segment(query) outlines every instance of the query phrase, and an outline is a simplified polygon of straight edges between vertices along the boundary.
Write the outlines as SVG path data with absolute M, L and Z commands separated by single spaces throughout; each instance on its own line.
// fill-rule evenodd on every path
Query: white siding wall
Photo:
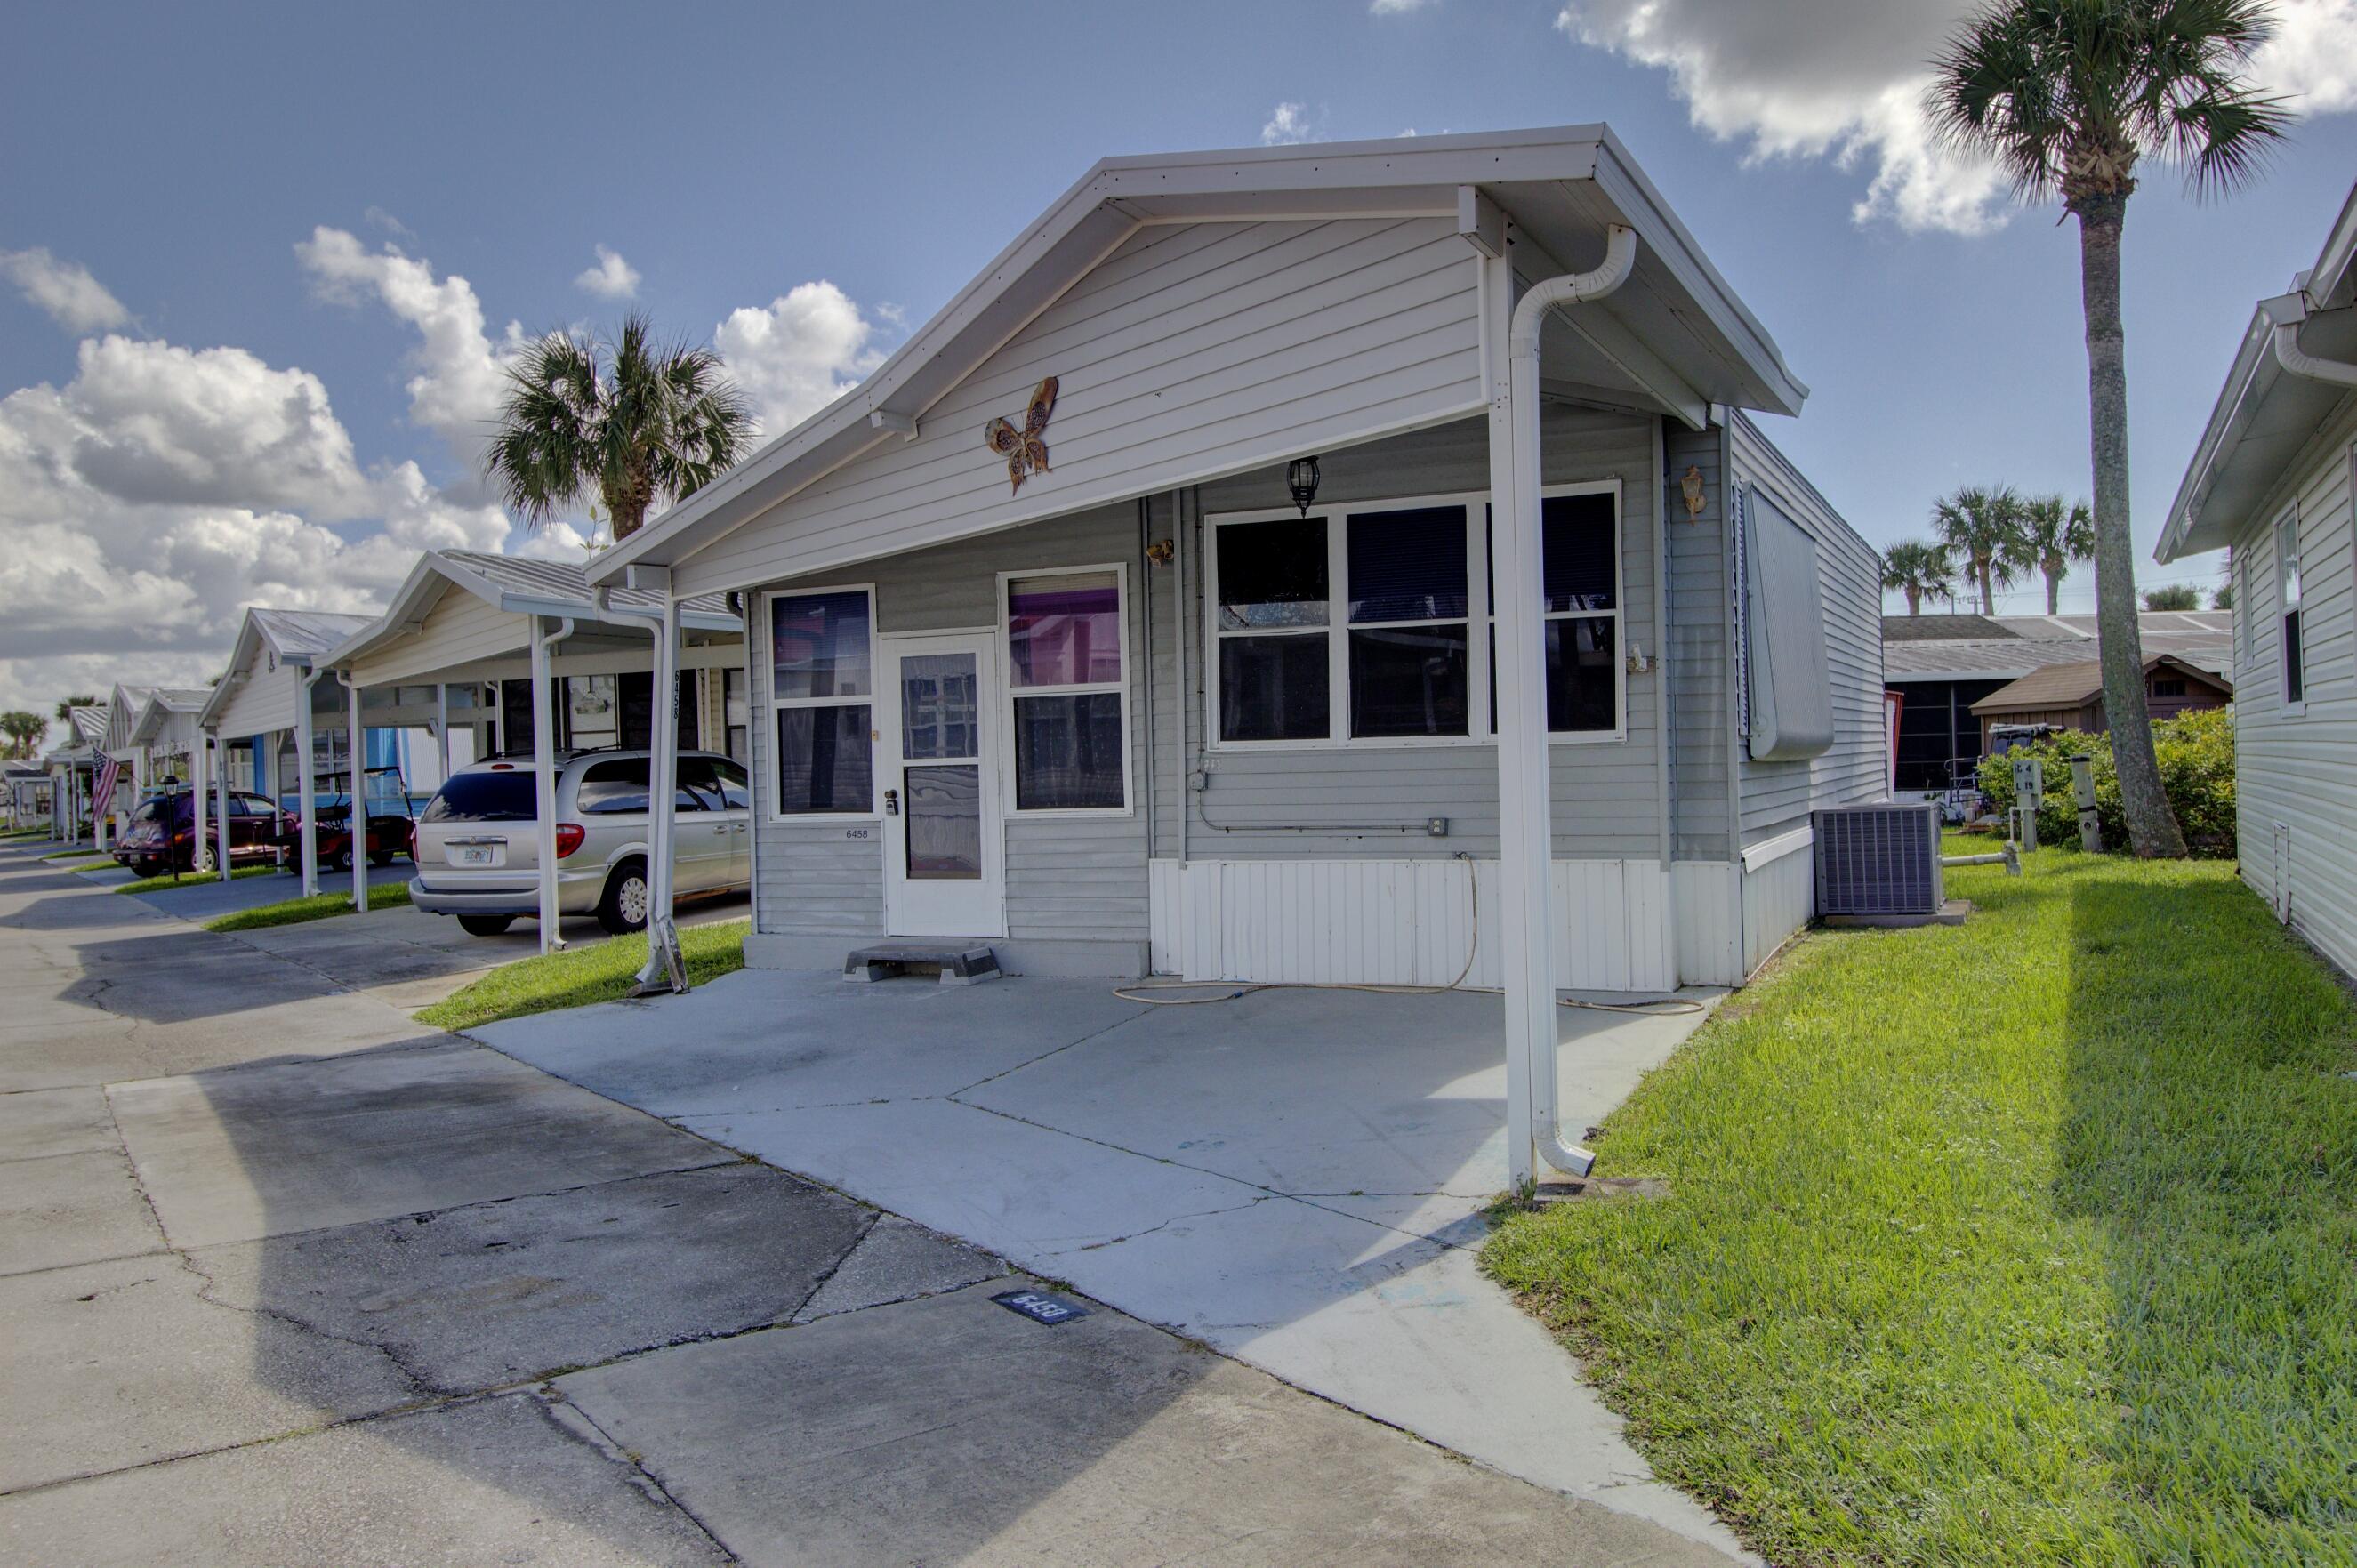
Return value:
M 238 740 L 294 726 L 300 695 L 300 672 L 289 666 L 268 670 L 266 650 L 256 653 L 256 665 L 221 712 L 217 733 L 227 740 Z
M 529 648 L 529 617 L 500 609 L 467 590 L 448 585 L 424 618 L 419 634 L 395 642 L 356 665 L 353 673 L 364 685 L 376 686 L 417 679 L 460 664 L 513 655 Z
M 2357 437 L 2357 399 L 2352 399 L 2327 426 L 2269 505 L 2246 521 L 2234 545 L 2244 634 L 2235 671 L 2239 835 L 2242 876 L 2273 905 L 2288 908 L 2291 925 L 2343 969 L 2357 975 L 2357 615 L 2352 614 L 2357 553 L 2352 552 L 2351 466 Z M 2279 575 L 2273 532 L 2276 519 L 2296 505 L 2302 560 L 2302 624 L 2306 695 L 2304 712 L 2287 713 L 2283 698 Z
M 680 564 L 679 591 L 695 593 L 796 576 L 987 528 L 1000 528 L 1282 460 L 1373 429 L 1413 427 L 1480 408 L 1476 258 L 1448 219 L 1423 218 L 1154 226 L 1139 229 L 920 418 L 918 439 L 879 446 Z M 1033 386 L 1050 374 L 1060 379 L 1059 400 L 1045 437 L 1055 470 L 1011 493 L 1005 465 L 984 447 L 981 430 L 994 415 L 1019 420 Z

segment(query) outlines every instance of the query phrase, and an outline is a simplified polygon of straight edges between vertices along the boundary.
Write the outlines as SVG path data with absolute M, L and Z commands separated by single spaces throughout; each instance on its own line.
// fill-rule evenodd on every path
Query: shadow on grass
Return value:
M 2126 1532 L 2139 1562 L 2272 1564 L 2357 1563 L 2357 1090 L 2351 1004 L 2331 976 L 2240 884 L 2157 865 L 2072 885 L 2064 1116 L 2052 1194 L 2061 1216 L 2094 1222 L 2110 1288 L 2109 1358 L 2117 1420 L 2107 1426 Z

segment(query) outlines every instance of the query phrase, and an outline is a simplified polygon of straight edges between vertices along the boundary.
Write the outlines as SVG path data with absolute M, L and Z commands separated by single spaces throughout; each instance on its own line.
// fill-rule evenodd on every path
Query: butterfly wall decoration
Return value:
M 1006 457 L 1011 483 L 1010 494 L 1017 492 L 1028 474 L 1049 472 L 1049 450 L 1041 437 L 1050 416 L 1058 392 L 1058 379 L 1052 376 L 1041 380 L 1028 400 L 1022 426 L 1019 430 L 1006 417 L 994 417 L 985 425 L 984 437 L 989 449 Z

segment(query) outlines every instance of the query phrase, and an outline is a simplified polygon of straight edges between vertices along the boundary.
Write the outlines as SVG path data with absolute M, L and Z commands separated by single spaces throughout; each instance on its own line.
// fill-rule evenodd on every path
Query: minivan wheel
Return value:
M 460 929 L 471 936 L 490 937 L 504 934 L 510 928 L 514 917 L 506 915 L 462 914 L 457 917 Z
M 602 928 L 611 934 L 622 934 L 644 929 L 651 898 L 645 861 L 634 857 L 623 862 L 610 876 L 596 914 Z

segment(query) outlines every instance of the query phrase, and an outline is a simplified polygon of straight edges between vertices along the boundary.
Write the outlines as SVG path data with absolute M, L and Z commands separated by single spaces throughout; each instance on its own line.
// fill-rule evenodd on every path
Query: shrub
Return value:
M 2163 786 L 2190 846 L 2195 854 L 2233 858 L 2236 854 L 2234 728 L 2232 708 L 2190 711 L 2152 726 Z M 2011 765 L 2018 756 L 2034 756 L 2044 761 L 2046 791 L 2038 824 L 2041 844 L 2077 844 L 2077 804 L 2067 759 L 2083 755 L 2092 760 L 2099 823 L 2106 848 L 2125 849 L 2128 836 L 2109 736 L 2065 732 L 1982 760 L 1978 784 L 1996 812 L 2007 815 L 2015 802 Z

